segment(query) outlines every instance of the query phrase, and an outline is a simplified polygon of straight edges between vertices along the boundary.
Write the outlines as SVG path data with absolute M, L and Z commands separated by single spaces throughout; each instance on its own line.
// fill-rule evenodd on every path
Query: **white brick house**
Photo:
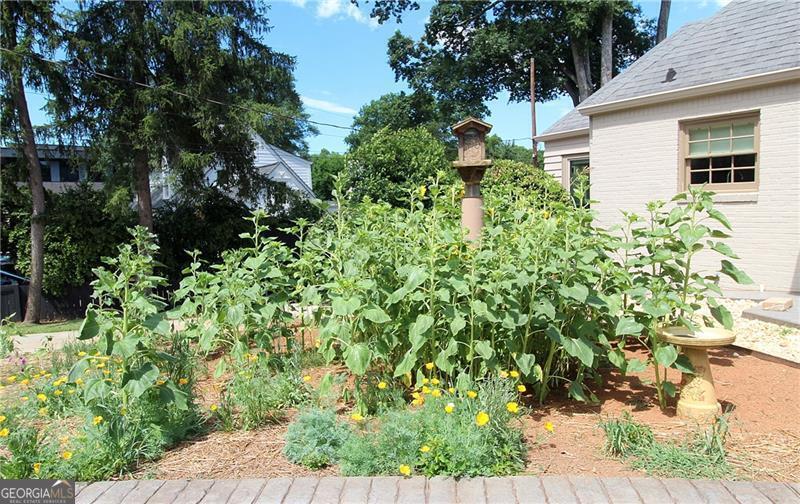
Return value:
M 740 1 L 731 3 L 710 19 L 683 27 L 636 62 L 537 138 L 545 143 L 545 169 L 569 186 L 571 172 L 589 164 L 592 204 L 603 226 L 620 222 L 620 210 L 643 211 L 646 202 L 657 199 L 668 200 L 691 184 L 704 185 L 717 193 L 715 200 L 733 224 L 733 236 L 729 243 L 742 259 L 736 263 L 754 279 L 756 285 L 745 289 L 800 293 L 800 37 L 800 2 L 754 2 Z M 718 266 L 716 261 L 699 264 L 702 269 Z M 727 289 L 743 288 L 723 283 Z

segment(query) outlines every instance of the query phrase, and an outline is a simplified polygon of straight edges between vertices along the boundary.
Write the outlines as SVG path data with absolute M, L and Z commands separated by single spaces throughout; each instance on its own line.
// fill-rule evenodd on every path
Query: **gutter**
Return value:
M 543 142 L 574 137 L 588 135 L 590 130 L 588 127 L 569 130 L 550 133 L 544 133 L 540 135 L 534 137 L 537 142 Z
M 643 95 L 637 97 L 591 105 L 577 106 L 578 111 L 587 116 L 624 109 L 655 104 L 683 99 L 748 88 L 800 79 L 800 67 L 791 68 L 709 83 L 673 90 Z

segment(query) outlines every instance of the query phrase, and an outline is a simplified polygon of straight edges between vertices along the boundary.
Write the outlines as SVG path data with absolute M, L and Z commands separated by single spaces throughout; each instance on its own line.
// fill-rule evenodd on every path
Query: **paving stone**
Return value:
M 800 483 L 796 482 L 792 482 L 787 484 L 800 496 Z
M 139 481 L 133 480 L 126 480 L 124 481 L 118 481 L 111 487 L 94 501 L 94 504 L 120 504 L 127 494 L 129 493 L 138 485 Z
M 681 504 L 693 504 L 698 502 L 702 502 L 702 498 L 694 486 L 688 480 L 674 479 L 668 479 L 666 480 L 662 480 L 662 482 L 667 491 L 675 502 Z
M 542 476 L 541 480 L 547 499 L 550 504 L 578 504 L 579 502 L 567 477 L 561 476 Z
M 101 482 L 91 483 L 80 492 L 76 499 L 76 504 L 92 504 L 96 499 L 113 486 L 115 482 L 111 481 L 103 481 Z
M 610 477 L 608 478 L 602 478 L 601 481 L 610 499 L 613 504 L 626 504 L 641 503 L 642 501 L 639 495 L 628 478 L 620 477 Z
M 335 504 L 339 503 L 340 498 L 345 482 L 345 478 L 337 477 L 323 477 L 320 480 L 313 495 L 312 501 L 316 504 Z
M 228 502 L 232 504 L 249 504 L 253 502 L 260 493 L 267 480 L 263 479 L 247 479 L 239 481 L 239 484 L 229 498 Z
M 137 486 L 129 493 L 125 497 L 122 501 L 122 504 L 143 504 L 164 484 L 164 480 L 141 480 Z
M 465 478 L 458 481 L 456 490 L 457 494 L 457 502 L 463 504 L 483 504 L 487 502 L 485 492 L 484 478 Z
M 255 501 L 256 504 L 280 504 L 287 493 L 292 483 L 292 478 L 272 478 L 266 482 L 261 492 L 258 496 Z
M 427 479 L 422 476 L 416 476 L 411 478 L 404 478 L 399 481 L 397 485 L 398 491 L 396 501 L 397 504 L 417 504 L 420 502 L 425 502 L 426 494 Z
M 664 486 L 661 484 L 659 480 L 648 478 L 629 478 L 632 486 L 634 487 L 642 501 L 647 504 L 660 504 L 672 502 L 672 499 Z
M 507 478 L 494 477 L 492 478 L 486 478 L 484 481 L 486 496 L 488 502 L 494 504 L 517 504 L 512 481 Z
M 724 481 L 723 485 L 735 496 L 736 500 L 743 504 L 767 504 L 771 501 L 753 485 L 753 483 L 746 481 Z
M 397 486 L 400 479 L 399 477 L 377 477 L 372 478 L 371 487 L 367 503 L 372 504 L 386 504 L 394 502 L 397 494 Z
M 75 494 L 76 496 L 89 484 L 86 482 L 76 482 L 75 485 Z
M 288 491 L 283 500 L 283 504 L 306 504 L 310 503 L 320 479 L 313 477 L 300 477 L 298 478 L 294 478 Z
M 369 497 L 372 479 L 368 477 L 349 477 L 345 479 L 345 484 L 340 499 L 341 504 L 363 504 L 367 502 Z
M 206 494 L 200 502 L 203 504 L 226 504 L 230 497 L 237 487 L 239 483 L 239 480 L 215 480 L 213 485 L 207 490 Z
M 455 502 L 457 498 L 456 489 L 456 482 L 454 478 L 448 477 L 437 476 L 428 480 L 427 492 L 428 494 L 428 504 L 451 504 Z
M 175 497 L 173 502 L 178 502 L 182 504 L 198 504 L 205 496 L 207 491 L 213 484 L 215 480 L 190 480 L 179 494 Z
M 582 503 L 594 503 L 607 502 L 608 498 L 603 487 L 598 478 L 586 476 L 570 476 L 569 479 L 573 489 L 578 499 Z
M 691 482 L 706 502 L 710 502 L 716 504 L 738 504 L 736 500 L 726 488 L 725 486 L 718 481 L 712 480 L 693 480 Z
M 515 476 L 510 478 L 512 481 L 517 499 L 520 504 L 536 504 L 546 502 L 546 498 L 544 490 L 542 486 L 540 478 L 531 476 Z
M 783 483 L 763 482 L 754 482 L 755 487 L 765 495 L 773 502 L 777 504 L 788 503 L 795 504 L 800 502 L 800 497 L 787 485 Z
M 164 483 L 147 502 L 147 504 L 171 504 L 187 485 L 189 483 L 185 480 L 171 480 Z

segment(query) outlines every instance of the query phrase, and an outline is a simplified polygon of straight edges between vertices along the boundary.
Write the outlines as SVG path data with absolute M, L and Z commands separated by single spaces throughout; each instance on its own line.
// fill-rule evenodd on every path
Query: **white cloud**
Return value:
M 364 24 L 375 30 L 378 26 L 377 21 L 371 18 L 349 0 L 319 0 L 316 4 L 315 13 L 316 17 L 322 19 L 337 18 L 349 18 L 359 23 Z M 294 5 L 303 8 L 309 3 L 308 0 L 288 0 Z
M 342 114 L 353 115 L 357 113 L 357 111 L 351 108 L 328 101 L 324 100 L 321 100 L 304 96 L 299 97 L 307 107 L 333 113 Z
M 716 0 L 717 5 L 718 5 L 721 7 L 723 7 L 727 5 L 731 0 Z
M 289 4 L 290 3 L 301 8 L 304 8 L 307 2 L 307 0 L 289 0 Z

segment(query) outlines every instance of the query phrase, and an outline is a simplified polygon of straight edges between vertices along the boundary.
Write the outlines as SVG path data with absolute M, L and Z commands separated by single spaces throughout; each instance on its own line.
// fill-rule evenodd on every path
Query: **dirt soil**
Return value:
M 800 481 L 800 394 L 800 365 L 747 350 L 725 348 L 710 351 L 718 398 L 725 408 L 732 408 L 728 444 L 728 457 L 741 479 Z M 521 419 L 529 447 L 527 472 L 534 474 L 577 474 L 607 476 L 639 476 L 643 474 L 603 454 L 604 435 L 598 424 L 604 418 L 617 417 L 624 411 L 630 412 L 634 419 L 650 426 L 660 439 L 685 439 L 697 426 L 675 417 L 674 401 L 665 413 L 658 408 L 655 392 L 647 383 L 653 376 L 649 371 L 625 377 L 609 370 L 603 387 L 594 391 L 601 402 L 597 405 L 578 404 L 555 391 L 542 408 L 531 403 L 531 413 Z M 288 462 L 282 454 L 287 425 L 296 412 L 290 412 L 285 422 L 250 432 L 213 432 L 201 438 L 187 442 L 170 451 L 159 461 L 141 468 L 134 476 L 146 476 L 165 479 L 190 478 L 253 478 L 336 474 L 336 467 L 316 472 Z M 200 387 L 204 402 L 210 404 L 216 401 L 216 389 L 206 384 Z M 317 383 L 324 373 L 323 369 L 311 369 L 306 372 L 313 377 L 312 383 Z M 552 434 L 543 429 L 546 422 L 552 422 L 554 429 Z M 671 371 L 669 378 L 675 382 L 681 380 L 676 371 Z

